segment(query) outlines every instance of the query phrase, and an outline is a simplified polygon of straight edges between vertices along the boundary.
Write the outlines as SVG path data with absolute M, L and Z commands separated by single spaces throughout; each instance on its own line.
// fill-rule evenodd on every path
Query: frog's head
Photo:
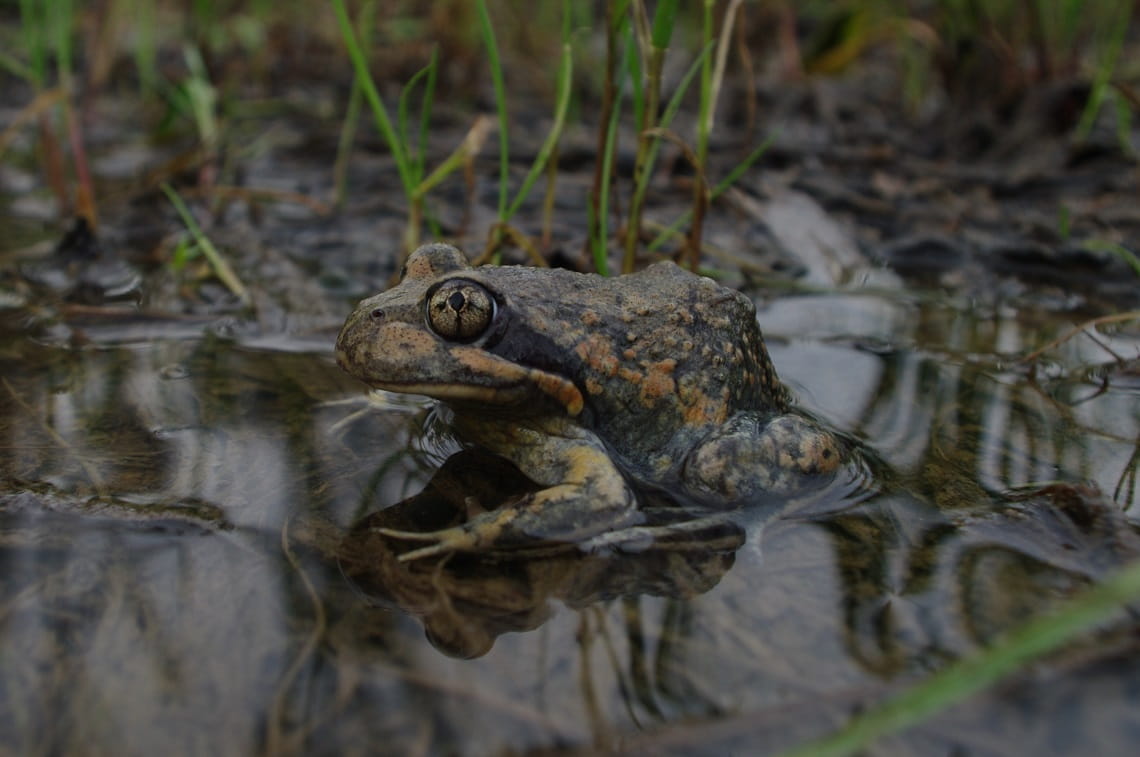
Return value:
M 336 360 L 343 370 L 376 388 L 403 393 L 421 394 L 444 400 L 491 405 L 513 405 L 545 397 L 553 398 L 571 417 L 581 413 L 583 396 L 573 383 L 562 376 L 497 355 L 491 350 L 503 337 L 509 324 L 503 312 L 509 308 L 506 298 L 479 275 L 456 248 L 443 244 L 428 244 L 414 251 L 405 265 L 400 283 L 391 289 L 362 301 L 346 321 L 336 342 Z

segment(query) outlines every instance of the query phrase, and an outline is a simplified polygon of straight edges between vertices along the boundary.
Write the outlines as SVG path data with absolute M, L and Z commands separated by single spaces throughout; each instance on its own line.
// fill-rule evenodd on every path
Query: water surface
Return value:
M 429 404 L 404 398 L 371 399 L 331 361 L 334 327 L 267 338 L 235 321 L 172 321 L 74 312 L 47 328 L 22 309 L 9 310 L 2 328 L 0 479 L 0 682 L 3 740 L 14 753 L 153 753 L 175 743 L 184 753 L 371 752 L 459 754 L 606 749 L 688 754 L 788 747 L 836 727 L 867 704 L 967 653 L 1138 554 L 1135 473 L 1140 414 L 1134 365 L 1109 354 L 1135 354 L 1140 340 L 1123 332 L 1071 339 L 1031 365 L 1016 359 L 1074 324 L 1074 316 L 996 307 L 900 290 L 858 289 L 760 298 L 760 319 L 776 366 L 807 409 L 866 442 L 885 462 L 882 493 L 854 506 L 789 513 L 766 524 L 696 534 L 685 543 L 622 558 L 574 553 L 500 563 L 463 563 L 402 575 L 373 553 L 365 517 L 423 491 L 454 447 L 423 436 Z M 1123 616 L 1029 672 L 877 747 L 876 751 L 1123 755 L 1140 735 L 1135 644 Z M 458 488 L 479 486 L 479 476 L 457 466 Z

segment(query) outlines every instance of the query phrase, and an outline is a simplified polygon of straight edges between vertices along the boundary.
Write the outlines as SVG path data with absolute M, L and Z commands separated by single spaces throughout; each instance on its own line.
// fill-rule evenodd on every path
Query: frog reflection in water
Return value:
M 431 532 L 387 532 L 390 536 L 431 543 L 402 555 L 404 560 L 457 551 L 478 551 L 545 541 L 582 542 L 643 522 L 630 483 L 674 493 L 683 500 L 719 509 L 777 502 L 831 480 L 849 455 L 847 442 L 793 409 L 768 357 L 749 298 L 666 262 L 616 279 L 555 269 L 520 267 L 471 267 L 456 247 L 430 243 L 410 255 L 398 286 L 361 302 L 345 323 L 336 344 L 337 361 L 344 370 L 375 388 L 437 397 L 454 410 L 454 430 L 461 439 L 506 458 L 542 488 L 519 501 L 481 504 L 490 508 L 462 525 Z

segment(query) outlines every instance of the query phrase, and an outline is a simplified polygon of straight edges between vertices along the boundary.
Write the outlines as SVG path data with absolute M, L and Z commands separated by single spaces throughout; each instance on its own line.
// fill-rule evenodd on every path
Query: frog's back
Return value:
M 788 400 L 768 357 L 756 322 L 754 306 L 748 298 L 707 278 L 695 276 L 670 263 L 659 263 L 635 274 L 610 278 L 566 271 L 519 268 L 478 269 L 479 277 L 504 294 L 505 316 L 516 320 L 493 349 L 497 354 L 569 377 L 584 392 L 589 424 L 612 441 L 669 454 L 691 442 L 692 437 L 724 423 L 738 410 L 786 410 Z

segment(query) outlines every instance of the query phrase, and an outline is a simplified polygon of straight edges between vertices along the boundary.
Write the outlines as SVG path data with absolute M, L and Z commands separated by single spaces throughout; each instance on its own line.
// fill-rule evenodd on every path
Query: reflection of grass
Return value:
M 1136 494 L 1138 467 L 1140 467 L 1140 437 L 1134 443 L 1131 456 L 1123 468 L 1113 493 L 1113 501 L 1133 503 Z
M 1080 324 L 1020 358 L 1020 362 L 1031 363 L 1039 359 L 1043 354 L 1089 329 L 1103 324 L 1124 322 L 1132 320 L 1140 320 L 1140 311 L 1128 311 L 1120 313 L 1114 313 L 1090 319 Z
M 1127 605 L 1140 599 L 1140 561 L 1127 566 L 1066 604 L 1059 610 L 1030 621 L 977 654 L 949 665 L 925 680 L 901 692 L 887 701 L 856 716 L 844 727 L 831 736 L 809 743 L 785 753 L 784 757 L 824 757 L 853 754 L 864 749 L 877 739 L 922 722 L 960 701 L 987 688 L 1068 643 L 1098 624 L 1109 621 Z

